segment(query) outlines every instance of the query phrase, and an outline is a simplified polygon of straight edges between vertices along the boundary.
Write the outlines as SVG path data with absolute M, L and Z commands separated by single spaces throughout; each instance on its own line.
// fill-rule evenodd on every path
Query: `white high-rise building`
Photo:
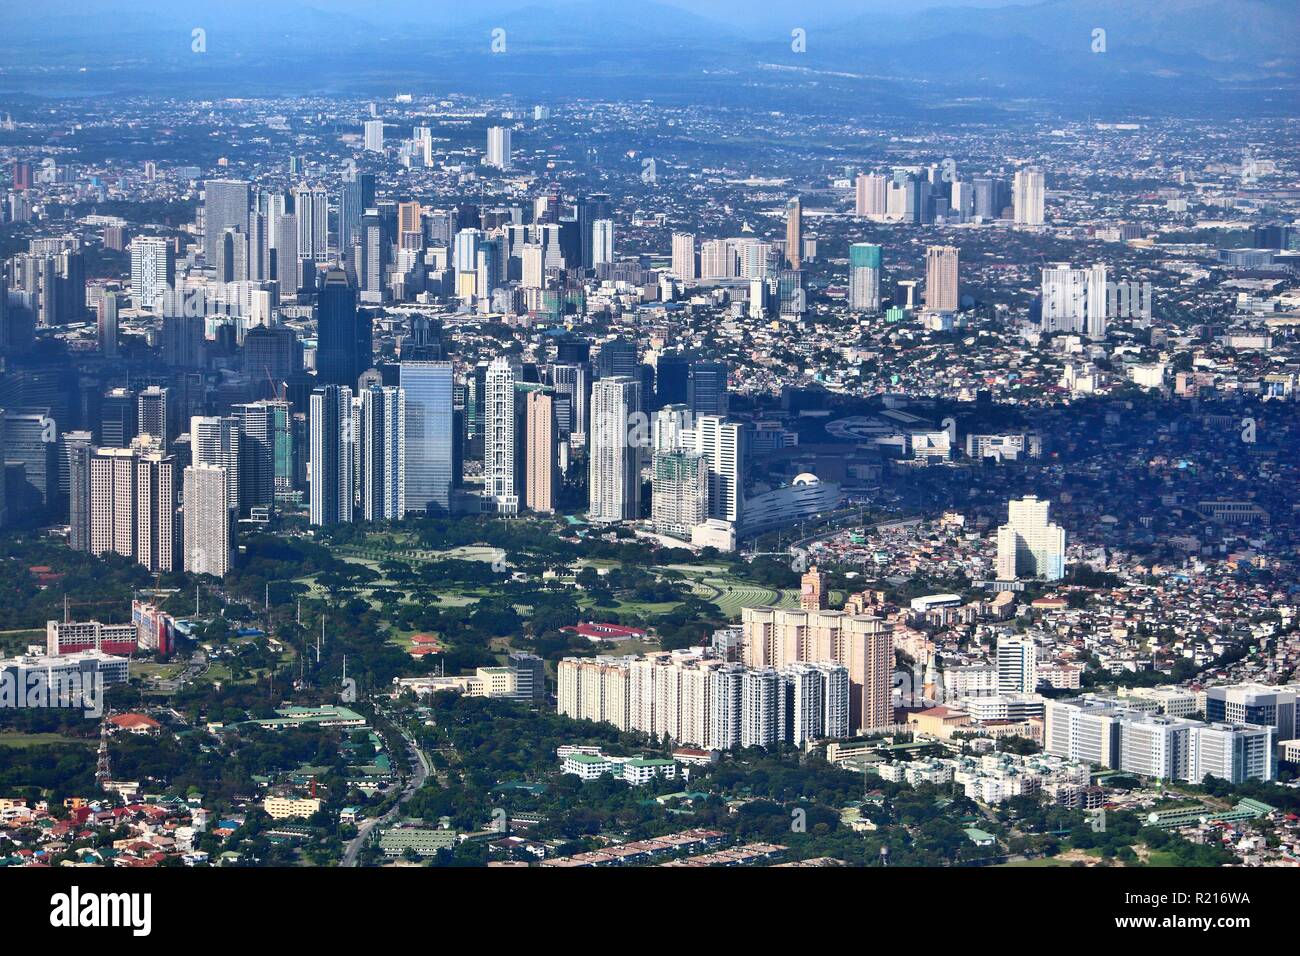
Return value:
M 184 468 L 184 568 L 187 573 L 208 574 L 219 578 L 224 577 L 230 568 L 232 547 L 232 515 L 227 503 L 230 474 L 224 466 L 205 463 L 199 463 Z
M 377 152 L 383 152 L 385 147 L 384 123 L 382 119 L 377 118 L 366 121 L 364 125 L 364 147 L 366 151 Z
M 1107 272 L 1105 264 L 1097 264 L 1080 270 L 1063 263 L 1042 270 L 1041 328 L 1044 333 L 1061 332 L 1083 335 L 1097 341 L 1106 339 L 1107 331 Z
M 708 464 L 709 498 L 709 517 L 738 524 L 743 504 L 743 488 L 741 471 L 742 457 L 742 425 L 728 422 L 721 416 L 701 415 L 695 421 L 695 450 L 704 456 Z
M 998 529 L 998 579 L 1008 581 L 1020 578 L 1041 578 L 1049 581 L 1060 580 L 1064 575 L 1066 542 L 1064 528 L 1049 521 L 1050 502 L 1031 496 L 1009 502 L 1009 522 Z
M 90 458 L 89 493 L 90 500 L 89 531 L 91 553 L 97 555 L 111 551 L 134 560 L 150 571 L 172 571 L 178 566 L 175 553 L 177 537 L 175 522 L 176 482 L 175 460 L 148 441 L 137 440 L 128 448 L 96 448 Z
M 641 411 L 640 382 L 628 376 L 613 376 L 595 381 L 592 389 L 589 488 L 589 520 L 600 523 L 618 522 L 637 519 L 640 509 L 640 448 L 629 439 L 634 416 Z
M 696 238 L 694 234 L 686 233 L 674 233 L 672 237 L 672 273 L 683 281 L 692 281 L 698 278 L 696 255 Z
M 999 694 L 1017 693 L 1034 693 L 1037 687 L 1036 656 L 1036 645 L 1032 637 L 1017 635 L 999 635 L 996 645 L 997 682 Z
M 175 268 L 172 247 L 167 239 L 159 237 L 135 237 L 131 243 L 131 283 L 134 305 L 139 309 L 154 311 L 158 306 L 158 301 L 175 283 Z
M 1026 167 L 1016 171 L 1013 182 L 1013 197 L 1014 223 L 1035 226 L 1044 224 L 1044 175 L 1041 169 L 1034 167 Z
M 312 268 L 311 263 L 328 262 L 328 191 L 323 187 L 300 186 L 292 190 L 298 229 L 297 251 L 300 258 L 306 261 L 305 269 Z
M 512 164 L 511 130 L 506 127 L 494 127 L 488 128 L 486 165 L 503 170 L 509 170 Z
M 855 215 L 859 217 L 872 218 L 883 218 L 887 212 L 887 178 L 882 174 L 870 173 L 857 175 L 855 186 Z
M 854 311 L 879 312 L 881 307 L 881 248 L 877 245 L 865 243 L 855 243 L 850 246 L 849 291 L 849 308 Z
M 228 507 L 238 513 L 240 506 L 240 420 L 234 416 L 219 417 L 193 416 L 190 422 L 191 456 L 192 464 L 207 464 L 224 467 L 228 472 L 227 493 Z
M 406 485 L 406 395 L 404 389 L 373 385 L 360 392 L 361 407 L 360 418 L 362 441 L 358 443 L 361 454 L 359 462 L 362 510 L 365 521 L 398 520 L 406 513 L 405 489 Z
M 781 728 L 783 712 L 783 680 L 775 668 L 747 669 L 742 676 L 742 714 L 740 747 L 745 748 L 757 746 L 766 748 L 781 741 Z
M 489 365 L 485 375 L 484 442 L 484 509 L 507 515 L 516 515 L 519 509 L 519 494 L 516 485 L 516 444 L 515 369 L 506 357 L 496 357 Z
M 592 222 L 592 259 L 593 265 L 607 264 L 614 262 L 614 229 L 612 220 L 606 219 L 597 219 Z

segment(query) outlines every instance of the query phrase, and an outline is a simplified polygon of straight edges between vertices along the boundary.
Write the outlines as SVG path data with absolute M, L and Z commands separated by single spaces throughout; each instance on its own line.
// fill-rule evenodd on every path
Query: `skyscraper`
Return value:
M 161 447 L 166 447 L 173 437 L 169 425 L 170 390 L 159 386 L 149 386 L 139 393 L 137 400 L 138 415 L 136 431 L 138 435 L 149 435 L 156 439 Z
M 406 479 L 405 506 L 408 513 L 450 513 L 451 495 L 458 477 L 454 473 L 454 388 L 452 363 L 443 361 L 402 361 L 399 367 L 399 383 L 405 394 L 405 473 Z
M 184 570 L 189 573 L 212 575 L 221 579 L 228 572 L 231 562 L 233 517 L 226 503 L 230 478 L 227 468 L 217 465 L 202 463 L 184 468 Z
M 1034 639 L 1027 635 L 999 635 L 996 644 L 996 661 L 999 694 L 1032 693 L 1037 689 L 1036 661 L 1036 647 Z
M 1013 182 L 1014 223 L 1034 226 L 1042 225 L 1044 221 L 1044 176 L 1042 170 L 1036 167 L 1026 167 L 1016 171 Z
M 865 243 L 855 243 L 850 246 L 849 283 L 849 308 L 854 311 L 879 312 L 881 307 L 880 283 L 881 275 L 881 246 Z
M 887 213 L 887 180 L 883 174 L 867 173 L 857 175 L 855 183 L 855 215 L 859 217 L 881 217 Z
M 798 271 L 801 267 L 803 234 L 802 221 L 802 211 L 800 199 L 796 196 L 789 201 L 786 208 L 786 224 L 785 263 L 790 270 Z
M 487 366 L 484 385 L 484 509 L 507 515 L 518 514 L 519 500 L 516 482 L 516 423 L 515 392 L 516 370 L 507 358 L 499 356 Z
M 383 152 L 385 147 L 385 140 L 384 123 L 382 119 L 376 118 L 365 121 L 364 127 L 364 150 L 372 152 Z
M 656 532 L 689 540 L 692 528 L 704 523 L 708 517 L 708 470 L 706 458 L 697 452 L 682 450 L 665 450 L 654 453 L 652 464 L 651 518 Z
M 326 272 L 317 307 L 317 352 L 316 367 L 320 382 L 355 388 L 360 374 L 370 368 L 372 361 L 372 327 L 370 315 L 357 308 L 357 290 L 350 284 L 343 270 L 332 269 Z
M 241 456 L 241 436 L 240 419 L 235 416 L 216 417 L 206 416 L 193 416 L 190 421 L 190 433 L 192 464 L 209 464 L 224 467 L 227 472 L 228 507 L 237 514 L 240 510 Z
M 314 390 L 309 400 L 309 486 L 310 523 L 315 526 L 348 523 L 353 520 L 352 389 L 346 386 L 328 385 Z
M 721 416 L 700 416 L 695 423 L 696 450 L 704 456 L 708 464 L 709 517 L 737 524 L 742 509 L 743 489 L 741 472 L 742 458 L 742 426 L 738 423 L 727 422 Z
M 487 165 L 502 170 L 510 170 L 512 162 L 511 129 L 504 127 L 493 126 L 488 129 L 487 140 L 487 152 L 486 159 Z
M 640 411 L 640 382 L 628 376 L 615 375 L 599 379 L 593 386 L 591 415 L 592 421 L 589 474 L 589 519 L 594 522 L 609 523 L 635 519 L 639 515 L 640 497 L 640 449 L 628 439 L 633 414 Z
M 118 326 L 119 296 L 117 292 L 104 291 L 97 305 L 97 336 L 101 354 L 108 359 L 116 358 L 118 351 Z
M 365 521 L 399 520 L 405 515 L 407 508 L 405 497 L 406 439 L 405 392 L 399 388 L 373 385 L 360 391 L 361 407 L 360 423 L 362 440 L 357 443 L 361 453 L 358 460 L 363 517 Z
M 525 504 L 529 511 L 547 513 L 554 512 L 557 478 L 556 447 L 555 403 L 552 395 L 539 390 L 532 390 L 527 393 L 525 401 L 526 415 L 526 460 Z
M 303 185 L 293 189 L 294 209 L 298 227 L 298 255 L 305 262 L 304 269 L 314 268 L 313 264 L 328 261 L 328 193 L 323 187 L 311 187 Z
M 698 278 L 698 274 L 696 254 L 696 238 L 694 234 L 686 233 L 674 233 L 672 237 L 672 243 L 671 266 L 673 274 L 683 281 L 692 281 Z
M 959 250 L 952 246 L 929 246 L 926 253 L 926 283 L 925 298 L 926 308 L 932 311 L 956 311 L 959 307 Z
M 246 180 L 218 179 L 204 181 L 204 249 L 205 261 L 209 267 L 215 266 L 219 258 L 219 245 L 227 230 L 233 229 L 243 234 L 247 234 L 250 202 L 250 185 Z
M 1065 531 L 1061 526 L 1049 522 L 1050 502 L 1031 496 L 1009 502 L 1009 522 L 998 528 L 998 579 L 1008 581 L 1020 578 L 1042 578 L 1050 581 L 1064 577 Z
M 338 250 L 340 255 L 349 259 L 350 268 L 355 270 L 357 264 L 350 261 L 354 242 L 360 234 L 362 218 L 366 210 L 375 206 L 375 181 L 372 173 L 353 173 L 350 178 L 345 178 L 340 189 L 338 208 Z
M 129 448 L 98 448 L 90 457 L 90 552 L 96 556 L 111 551 L 134 560 L 150 571 L 170 571 L 175 569 L 176 528 L 175 523 L 176 479 L 174 458 L 145 442 L 136 442 Z
M 135 237 L 130 244 L 131 264 L 131 287 L 135 308 L 151 311 L 156 310 L 163 294 L 175 285 L 175 265 L 172 245 L 167 239 L 159 237 Z
M 1042 270 L 1042 297 L 1041 328 L 1044 333 L 1061 332 L 1086 335 L 1092 340 L 1105 340 L 1107 333 L 1107 272 L 1105 264 L 1096 264 L 1085 269 L 1075 269 L 1063 263 Z

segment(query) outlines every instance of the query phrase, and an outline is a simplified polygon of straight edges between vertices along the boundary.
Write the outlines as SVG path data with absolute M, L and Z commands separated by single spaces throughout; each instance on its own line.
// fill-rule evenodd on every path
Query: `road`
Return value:
M 405 729 L 400 731 L 407 744 L 408 752 L 415 771 L 408 779 L 399 798 L 389 810 L 382 816 L 363 821 L 358 828 L 358 835 L 348 844 L 340 865 L 344 867 L 354 867 L 360 851 L 365 845 L 375 827 L 390 822 L 400 811 L 401 804 L 423 785 L 430 771 L 426 756 L 416 745 Z

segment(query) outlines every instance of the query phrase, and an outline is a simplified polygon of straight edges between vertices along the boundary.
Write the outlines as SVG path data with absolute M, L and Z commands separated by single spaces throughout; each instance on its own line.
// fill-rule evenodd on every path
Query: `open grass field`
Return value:
M 83 746 L 91 746 L 97 744 L 97 740 L 82 739 L 67 737 L 57 733 L 20 733 L 0 731 L 0 747 L 26 748 L 59 744 L 69 744 Z

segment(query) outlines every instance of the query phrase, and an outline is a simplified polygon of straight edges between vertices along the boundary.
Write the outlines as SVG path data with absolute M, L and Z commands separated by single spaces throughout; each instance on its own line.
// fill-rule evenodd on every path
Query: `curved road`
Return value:
M 410 776 L 399 798 L 389 810 L 381 816 L 364 821 L 358 828 L 358 834 L 348 845 L 340 865 L 344 867 L 356 866 L 356 858 L 375 827 L 383 823 L 390 822 L 399 813 L 401 804 L 423 785 L 430 771 L 427 758 L 403 728 L 401 732 L 407 744 L 408 752 L 416 769 L 414 774 Z

